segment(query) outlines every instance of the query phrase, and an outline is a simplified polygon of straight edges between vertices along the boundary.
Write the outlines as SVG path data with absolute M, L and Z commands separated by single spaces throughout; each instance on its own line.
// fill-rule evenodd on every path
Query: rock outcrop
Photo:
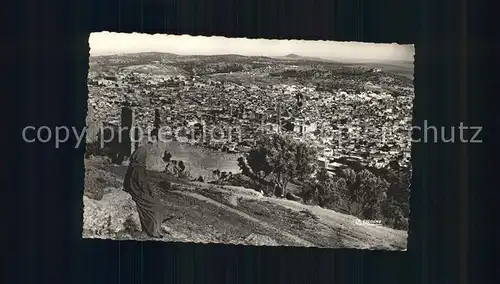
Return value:
M 83 237 L 90 238 L 111 238 L 116 239 L 118 234 L 129 234 L 140 231 L 140 222 L 135 203 L 129 194 L 118 188 L 108 188 L 101 200 L 97 200 L 91 199 L 86 196 L 83 197 L 84 208 L 83 219 Z
M 104 158 L 94 157 L 90 158 L 85 160 L 85 178 L 84 182 L 85 186 L 84 191 L 84 196 L 94 200 L 101 200 L 105 193 L 105 188 L 118 188 L 122 186 L 123 182 L 124 172 L 121 174 L 114 174 L 104 169 L 95 166 L 101 163 L 108 163 Z

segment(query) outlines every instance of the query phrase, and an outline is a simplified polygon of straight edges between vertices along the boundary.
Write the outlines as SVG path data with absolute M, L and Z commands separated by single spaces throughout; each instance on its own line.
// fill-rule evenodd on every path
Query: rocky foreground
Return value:
M 169 188 L 161 188 L 157 178 L 152 180 L 151 185 L 157 196 L 165 206 L 165 213 L 172 218 L 162 226 L 164 241 L 207 243 L 225 243 L 267 246 L 286 246 L 405 250 L 407 242 L 407 233 L 377 225 L 362 223 L 355 217 L 338 213 L 315 206 L 311 206 L 288 200 L 266 197 L 253 190 L 240 187 L 220 186 L 205 183 L 174 180 Z M 114 166 L 102 160 L 86 160 L 86 186 L 84 200 L 84 213 L 83 238 L 99 238 L 149 240 L 141 231 L 138 215 L 131 197 L 121 189 L 121 183 L 126 170 L 126 166 Z

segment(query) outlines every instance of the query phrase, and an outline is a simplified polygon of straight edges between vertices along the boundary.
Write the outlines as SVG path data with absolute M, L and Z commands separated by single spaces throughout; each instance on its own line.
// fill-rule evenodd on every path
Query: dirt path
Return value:
M 278 230 L 274 227 L 263 221 L 255 218 L 239 210 L 230 207 L 216 201 L 212 199 L 196 193 L 191 192 L 177 191 L 173 191 L 173 192 L 187 196 L 189 196 L 197 199 L 211 204 L 238 215 L 267 229 L 274 231 L 278 234 L 280 234 L 301 245 L 302 246 L 314 246 L 314 244 L 300 238 L 287 232 L 282 231 Z

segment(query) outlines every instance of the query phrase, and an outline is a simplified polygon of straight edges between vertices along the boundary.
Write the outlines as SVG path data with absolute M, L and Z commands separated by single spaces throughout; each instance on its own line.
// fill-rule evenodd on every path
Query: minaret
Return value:
M 121 163 L 125 157 L 130 157 L 132 148 L 130 136 L 130 130 L 133 125 L 133 112 L 128 101 L 123 104 L 121 111 L 121 126 L 123 131 L 121 132 L 122 138 L 121 136 L 122 141 L 118 141 L 121 146 L 119 159 Z
M 279 102 L 278 106 L 277 115 L 278 132 L 281 133 L 281 105 Z
M 155 117 L 154 122 L 154 129 L 152 135 L 156 137 L 158 141 L 160 140 L 159 136 L 158 138 L 159 132 L 160 127 L 161 129 L 161 116 L 160 109 L 156 107 L 154 117 Z

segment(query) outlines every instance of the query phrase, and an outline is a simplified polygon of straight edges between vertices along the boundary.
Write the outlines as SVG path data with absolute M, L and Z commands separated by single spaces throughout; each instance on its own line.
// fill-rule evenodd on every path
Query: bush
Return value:
M 300 194 L 299 195 L 306 204 L 312 204 L 316 205 L 318 204 L 316 194 L 317 191 L 315 187 L 317 183 L 312 179 L 308 179 L 307 181 L 306 179 L 302 185 Z
M 331 175 L 326 169 L 322 168 L 316 173 L 315 177 L 304 180 L 301 193 L 299 195 L 303 200 L 307 204 L 317 205 L 324 208 L 341 212 L 345 212 L 342 206 L 346 203 L 344 200 L 345 193 L 347 190 L 347 183 L 345 178 L 338 176 Z
M 317 173 L 316 177 L 318 185 L 317 187 L 318 191 L 318 205 L 330 209 L 335 209 L 340 201 L 340 194 L 339 189 L 337 185 L 338 179 L 331 176 L 326 169 L 323 168 Z
M 325 208 L 347 213 L 364 219 L 377 220 L 381 220 L 384 225 L 395 229 L 408 230 L 409 202 L 408 203 L 411 168 L 395 166 L 394 162 L 391 166 L 385 169 L 379 169 L 372 171 L 365 168 L 356 173 L 353 169 L 349 168 L 344 170 L 337 176 L 330 175 L 326 169 L 320 169 L 316 174 L 314 178 L 306 179 L 303 184 L 300 196 L 306 204 L 311 204 L 318 205 Z
M 369 171 L 365 169 L 356 174 L 352 169 L 346 169 L 338 176 L 331 176 L 326 169 L 320 169 L 317 173 L 314 181 L 309 181 L 305 183 L 305 189 L 302 195 L 303 199 L 310 203 L 313 203 L 325 208 L 342 211 L 344 206 L 348 213 L 361 218 L 370 219 L 378 219 L 382 218 L 381 211 L 382 204 L 386 198 L 386 193 L 388 184 L 385 180 L 378 177 Z
M 170 152 L 165 151 L 163 156 L 162 158 L 165 163 L 169 163 L 171 161 L 172 155 Z
M 389 226 L 397 229 L 408 230 L 409 206 L 410 187 L 411 177 L 411 166 L 401 167 L 396 163 L 391 163 L 391 165 L 380 174 L 384 174 L 390 185 L 387 192 L 387 197 L 382 209 L 383 213 L 383 217 L 387 222 Z
M 226 185 L 237 186 L 243 187 L 256 190 L 257 191 L 264 190 L 262 191 L 267 192 L 267 188 L 263 185 L 257 184 L 253 181 L 247 176 L 240 173 L 236 174 L 233 174 L 228 177 L 222 184 Z M 210 182 L 213 183 L 221 183 L 221 181 L 213 181 L 215 182 Z
M 178 164 L 178 166 L 181 172 L 184 172 L 186 168 L 186 167 L 183 161 L 179 161 Z
M 228 173 L 224 171 L 225 172 L 221 172 L 220 177 L 221 180 L 224 180 L 228 178 L 229 176 L 229 174 Z
M 382 203 L 386 198 L 386 194 L 389 184 L 382 178 L 378 177 L 368 170 L 364 169 L 357 174 L 355 183 L 347 187 L 347 198 L 349 202 L 349 206 L 350 210 L 354 215 L 368 219 L 376 220 L 381 218 L 381 209 Z M 352 209 L 356 207 L 356 209 Z
M 166 190 L 170 190 L 172 187 L 171 183 L 167 181 L 163 180 L 165 181 L 161 181 L 159 184 L 159 187 L 162 189 Z
M 388 202 L 387 201 L 388 205 L 384 206 L 383 210 L 384 216 L 384 222 L 387 226 L 395 229 L 404 230 L 408 230 L 409 227 L 408 218 L 404 213 L 400 206 L 396 204 L 393 202 Z

